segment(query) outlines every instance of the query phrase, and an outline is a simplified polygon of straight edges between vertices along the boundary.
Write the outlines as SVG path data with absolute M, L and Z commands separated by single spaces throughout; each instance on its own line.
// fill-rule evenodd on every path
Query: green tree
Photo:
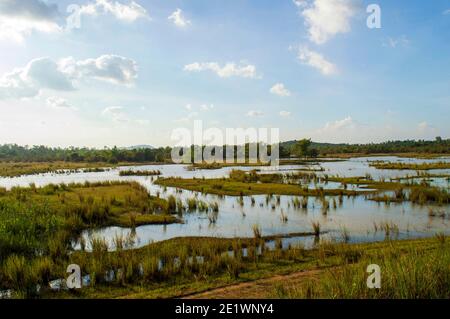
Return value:
M 311 145 L 312 144 L 311 139 L 304 139 L 297 141 L 294 148 L 294 152 L 296 156 L 301 157 L 306 157 L 310 154 L 308 152 Z

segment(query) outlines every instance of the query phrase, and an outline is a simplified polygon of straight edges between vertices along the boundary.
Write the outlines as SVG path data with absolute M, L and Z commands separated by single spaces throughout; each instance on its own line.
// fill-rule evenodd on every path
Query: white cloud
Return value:
M 187 25 L 191 25 L 191 21 L 185 18 L 181 9 L 177 8 L 168 18 L 168 20 L 172 21 L 177 27 L 183 28 L 189 26 Z
M 54 96 L 46 98 L 46 102 L 47 106 L 54 108 L 72 108 L 66 99 Z
M 393 124 L 391 121 L 383 122 L 362 123 L 349 116 L 345 118 L 329 122 L 320 128 L 303 133 L 302 135 L 309 137 L 318 142 L 345 143 L 357 143 L 380 142 L 394 139 L 398 140 L 415 139 L 432 139 L 436 136 L 445 134 L 437 128 L 425 121 L 412 126 L 409 122 Z
M 106 108 L 102 111 L 102 115 L 111 119 L 116 122 L 128 122 L 130 121 L 127 115 L 124 113 L 123 108 L 122 106 L 112 106 Z
M 331 38 L 340 33 L 348 33 L 351 29 L 350 20 L 356 13 L 359 0 L 314 0 L 313 3 L 302 6 L 303 10 L 301 13 L 305 20 L 305 25 L 307 26 L 310 40 L 317 44 L 322 44 L 326 42 Z
M 135 116 L 131 116 L 128 112 L 126 112 L 125 108 L 121 106 L 111 106 L 104 109 L 101 114 L 106 118 L 107 118 L 119 124 L 129 124 L 130 127 L 136 125 L 136 124 L 144 126 L 149 124 L 151 123 L 148 119 L 140 118 L 136 118 Z
M 291 116 L 291 112 L 287 111 L 282 111 L 278 114 L 281 114 L 279 115 L 283 117 L 287 117 Z
M 388 47 L 395 48 L 400 47 L 404 47 L 408 46 L 410 42 L 407 37 L 403 35 L 402 37 L 396 38 L 388 37 L 388 38 L 383 40 L 383 46 Z
M 257 110 L 252 110 L 248 112 L 247 115 L 247 116 L 252 117 L 257 117 L 262 116 L 265 114 L 261 111 Z
M 236 76 L 246 78 L 258 78 L 256 71 L 256 67 L 253 65 L 247 65 L 241 64 L 237 65 L 236 63 L 228 63 L 221 67 L 217 62 L 213 62 L 203 63 L 196 62 L 191 64 L 185 65 L 184 70 L 190 72 L 198 72 L 205 71 L 209 70 L 215 73 L 220 77 L 225 78 Z
M 73 82 L 91 79 L 95 79 L 109 82 L 117 84 L 130 85 L 137 77 L 137 67 L 136 62 L 130 59 L 113 55 L 104 55 L 96 59 L 90 59 L 77 61 L 72 58 L 66 58 L 56 62 L 47 57 L 35 59 L 31 61 L 23 68 L 16 69 L 9 73 L 4 74 L 0 79 L 0 99 L 15 99 L 36 97 L 44 89 L 59 91 L 68 91 L 76 89 Z
M 368 127 L 359 124 L 355 122 L 351 116 L 345 117 L 347 118 L 326 123 L 323 127 L 316 130 L 310 133 L 309 135 L 316 140 L 334 142 L 339 142 L 348 141 L 363 136 L 367 138 L 373 134 L 372 129 Z
M 354 124 L 353 118 L 349 116 L 345 118 L 344 119 L 326 123 L 326 125 L 320 130 L 323 132 L 333 132 L 349 127 L 354 126 L 355 122 Z
M 110 82 L 116 84 L 131 85 L 137 77 L 137 64 L 134 60 L 124 57 L 116 55 L 103 55 L 95 59 L 89 59 L 77 61 L 70 57 L 60 61 L 60 67 L 64 72 L 75 78 L 93 78 L 104 81 Z
M 304 48 L 300 48 L 298 55 L 298 59 L 304 64 L 308 65 L 317 69 L 324 75 L 332 75 L 337 73 L 337 67 L 332 63 L 328 61 L 319 53 L 310 50 L 306 47 L 302 47 Z
M 300 8 L 304 8 L 304 7 L 308 6 L 308 1 L 306 0 L 293 0 L 293 2 L 296 6 Z
M 199 107 L 204 111 L 208 111 L 214 109 L 214 104 L 206 105 L 208 104 L 203 104 Z
M 64 91 L 73 90 L 74 88 L 68 75 L 61 71 L 55 62 L 48 58 L 38 58 L 29 62 L 26 67 L 17 69 L 0 77 L 0 98 L 29 98 L 37 96 L 42 89 L 50 89 L 60 91 Z
M 431 126 L 428 122 L 424 121 L 424 122 L 419 123 L 417 127 L 420 134 L 425 134 L 429 133 L 433 134 L 437 133 L 437 132 L 436 128 L 432 125 Z
M 189 111 L 192 111 L 194 108 L 197 109 L 204 111 L 209 111 L 214 109 L 215 107 L 215 105 L 213 104 L 207 104 L 205 103 L 197 106 L 193 106 L 193 105 L 189 103 L 190 104 L 186 104 L 184 108 Z
M 287 89 L 285 87 L 283 83 L 277 83 L 270 89 L 270 93 L 280 96 L 285 97 L 287 97 L 291 95 L 291 92 Z
M 126 4 L 121 3 L 117 1 L 107 0 L 96 0 L 95 2 L 87 4 L 81 7 L 80 12 L 81 15 L 87 15 L 96 16 L 100 14 L 111 14 L 119 20 L 127 22 L 133 22 L 141 18 L 149 18 L 148 14 L 146 9 L 134 1 L 131 1 Z
M 23 43 L 25 37 L 35 31 L 47 33 L 56 33 L 62 30 L 58 24 L 57 21 L 60 17 L 57 6 L 48 4 L 46 2 L 39 0 L 29 0 L 25 1 L 21 0 L 2 0 L 0 3 L 0 39 L 11 40 L 18 43 Z

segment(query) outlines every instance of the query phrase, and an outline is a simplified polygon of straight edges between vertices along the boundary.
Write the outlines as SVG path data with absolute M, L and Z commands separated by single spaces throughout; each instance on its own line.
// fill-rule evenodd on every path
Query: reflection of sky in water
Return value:
M 253 237 L 252 225 L 259 225 L 264 236 L 312 231 L 311 221 L 319 221 L 323 230 L 330 233 L 326 236 L 338 237 L 344 226 L 353 241 L 383 240 L 384 234 L 379 231 L 374 235 L 374 223 L 391 222 L 399 226 L 400 231 L 399 238 L 420 237 L 442 232 L 450 234 L 449 218 L 428 217 L 428 206 L 419 206 L 408 203 L 387 205 L 365 200 L 364 196 L 353 198 L 344 198 L 343 206 L 333 210 L 332 198 L 330 198 L 330 209 L 327 215 L 323 215 L 320 201 L 310 197 L 308 210 L 294 209 L 291 196 L 281 196 L 281 203 L 273 210 L 271 205 L 276 203 L 275 196 L 267 206 L 265 196 L 253 196 L 257 203 L 252 207 L 250 197 L 244 197 L 244 204 L 242 208 L 236 198 L 227 196 L 220 198 L 214 195 L 197 195 L 199 199 L 209 203 L 218 202 L 220 210 L 216 224 L 211 225 L 205 213 L 185 213 L 183 224 L 141 226 L 136 229 L 139 247 L 154 241 L 164 240 L 176 237 L 189 236 Z M 124 177 L 119 176 L 119 170 L 137 169 L 137 167 L 124 167 L 96 173 L 45 174 L 7 178 L 0 178 L 0 186 L 8 188 L 15 186 L 27 186 L 31 183 L 41 186 L 51 183 L 81 183 L 87 181 L 129 180 L 141 183 L 154 195 L 160 191 L 163 198 L 172 194 L 184 200 L 193 196 L 193 192 L 185 191 L 176 194 L 175 189 L 168 188 L 164 193 L 161 187 L 153 184 L 151 177 L 128 176 Z M 368 166 L 368 161 L 380 160 L 410 162 L 444 161 L 440 159 L 428 160 L 387 157 L 352 158 L 347 161 L 320 163 L 325 170 L 316 174 L 348 176 L 363 176 L 369 173 L 374 179 L 415 175 L 416 171 L 378 170 Z M 164 176 L 177 176 L 186 178 L 197 177 L 213 178 L 226 176 L 234 168 L 224 168 L 216 170 L 203 170 L 189 171 L 182 165 L 150 165 L 139 167 L 139 170 L 160 170 Z M 110 239 L 119 233 L 128 234 L 129 230 L 116 227 L 107 228 L 84 233 L 87 238 L 89 233 Z M 302 242 L 307 246 L 312 244 L 314 237 L 284 239 L 285 244 Z M 432 184 L 448 188 L 448 181 L 444 179 L 433 179 Z M 317 184 L 317 186 L 327 188 L 338 188 L 339 183 Z M 287 171 L 297 169 L 302 166 L 281 166 L 282 171 Z M 449 174 L 450 170 L 431 170 L 432 174 Z M 281 211 L 289 217 L 287 222 L 281 221 Z M 447 211 L 447 217 L 450 213 L 448 206 L 437 209 Z M 257 167 L 268 173 L 274 169 Z M 249 166 L 240 169 L 251 170 Z M 309 186 L 314 189 L 314 183 Z
M 198 195 L 198 198 L 207 202 L 219 201 L 220 211 L 215 225 L 210 224 L 206 213 L 185 213 L 184 218 L 185 224 L 157 225 L 148 225 L 135 228 L 138 240 L 137 245 L 142 246 L 154 241 L 160 241 L 176 237 L 187 236 L 246 237 L 253 237 L 252 225 L 260 225 L 263 236 L 313 231 L 311 225 L 312 221 L 319 221 L 323 231 L 329 232 L 329 236 L 340 238 L 341 230 L 345 228 L 353 241 L 363 241 L 380 240 L 384 239 L 384 233 L 379 230 L 375 233 L 374 223 L 379 225 L 386 222 L 398 225 L 400 231 L 399 238 L 420 237 L 441 232 L 450 233 L 449 220 L 438 217 L 429 218 L 427 207 L 408 204 L 395 204 L 387 205 L 369 201 L 365 201 L 363 197 L 353 198 L 344 198 L 343 206 L 336 209 L 331 208 L 326 215 L 322 215 L 322 207 L 320 201 L 310 197 L 308 210 L 296 209 L 292 205 L 290 196 L 281 196 L 280 205 L 272 209 L 272 204 L 276 204 L 275 197 L 267 206 L 265 196 L 254 196 L 256 204 L 252 207 L 250 198 L 244 198 L 244 206 L 242 208 L 235 197 L 225 197 L 220 199 L 213 195 Z M 116 234 L 128 235 L 130 230 L 117 227 L 110 227 L 85 233 L 86 240 L 91 235 L 108 238 L 114 238 Z M 311 237 L 305 238 L 290 238 L 285 241 L 305 242 L 311 242 Z M 192 196 L 191 192 L 183 191 L 179 196 L 185 198 Z M 281 221 L 281 209 L 288 218 L 287 222 Z M 172 192 L 169 188 L 165 196 Z

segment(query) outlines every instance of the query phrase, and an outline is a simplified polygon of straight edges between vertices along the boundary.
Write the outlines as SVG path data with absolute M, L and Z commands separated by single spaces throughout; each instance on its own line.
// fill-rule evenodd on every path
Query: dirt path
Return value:
M 282 284 L 296 285 L 307 279 L 313 279 L 326 270 L 322 269 L 320 270 L 313 270 L 298 272 L 286 275 L 278 275 L 271 277 L 257 280 L 249 282 L 241 283 L 224 287 L 213 289 L 205 292 L 184 296 L 181 298 L 192 299 L 237 299 L 246 298 L 250 299 L 267 298 L 274 298 L 274 290 L 277 285 Z

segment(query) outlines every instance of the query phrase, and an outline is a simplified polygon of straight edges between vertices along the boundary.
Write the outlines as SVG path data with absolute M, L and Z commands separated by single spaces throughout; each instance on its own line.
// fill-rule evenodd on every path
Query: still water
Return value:
M 243 203 L 238 203 L 238 198 L 230 196 L 203 195 L 198 193 L 187 191 L 180 192 L 172 188 L 164 189 L 154 184 L 151 177 L 130 176 L 122 177 L 118 175 L 121 170 L 160 170 L 163 177 L 176 176 L 186 178 L 199 177 L 214 178 L 227 176 L 232 169 L 250 170 L 255 168 L 247 167 L 224 168 L 216 170 L 200 170 L 190 171 L 183 165 L 149 165 L 143 166 L 114 168 L 104 172 L 84 173 L 80 172 L 59 174 L 51 173 L 10 178 L 0 178 L 0 187 L 28 186 L 31 182 L 41 187 L 48 184 L 93 182 L 98 181 L 136 181 L 145 186 L 153 196 L 158 192 L 164 198 L 173 195 L 184 200 L 196 196 L 200 200 L 209 203 L 218 202 L 219 212 L 215 223 L 210 223 L 207 213 L 192 212 L 183 214 L 183 224 L 139 226 L 135 230 L 137 248 L 153 242 L 179 237 L 194 236 L 211 236 L 228 238 L 235 237 L 253 237 L 253 225 L 257 225 L 262 229 L 262 236 L 285 235 L 284 244 L 301 242 L 307 246 L 314 244 L 314 236 L 305 237 L 287 236 L 288 234 L 312 231 L 311 222 L 320 222 L 322 231 L 326 232 L 325 237 L 339 239 L 345 231 L 353 242 L 375 241 L 384 239 L 386 235 L 381 226 L 386 224 L 398 226 L 398 231 L 390 235 L 396 238 L 414 238 L 430 236 L 440 232 L 450 235 L 450 213 L 449 206 L 433 207 L 443 213 L 431 218 L 428 213 L 430 206 L 415 205 L 410 203 L 390 204 L 379 203 L 368 200 L 363 196 L 344 198 L 343 202 L 333 207 L 333 198 L 329 198 L 331 206 L 327 213 L 323 214 L 322 203 L 314 197 L 309 198 L 308 209 L 294 209 L 293 196 L 281 196 L 279 202 L 273 197 L 268 203 L 265 196 L 253 196 L 255 201 L 253 205 L 250 197 L 244 197 Z M 324 171 L 316 174 L 323 174 L 345 176 L 364 176 L 369 173 L 374 179 L 399 177 L 409 175 L 416 175 L 416 171 L 406 170 L 380 170 L 369 166 L 369 162 L 376 160 L 410 162 L 450 161 L 450 157 L 430 160 L 390 157 L 364 157 L 335 162 L 325 162 L 318 165 L 308 167 L 299 165 L 283 166 L 279 168 L 283 172 L 295 171 L 299 169 L 323 167 Z M 128 235 L 132 229 L 114 227 L 85 231 L 83 235 L 88 243 L 90 237 L 103 237 L 112 244 L 112 239 L 118 234 Z M 449 180 L 445 178 L 433 178 L 430 184 L 450 190 Z M 450 174 L 450 170 L 431 170 L 432 174 Z M 339 188 L 339 183 L 330 183 L 319 186 L 329 188 Z M 280 172 L 275 168 L 266 168 L 256 167 L 266 172 Z M 282 214 L 288 218 L 281 218 Z

